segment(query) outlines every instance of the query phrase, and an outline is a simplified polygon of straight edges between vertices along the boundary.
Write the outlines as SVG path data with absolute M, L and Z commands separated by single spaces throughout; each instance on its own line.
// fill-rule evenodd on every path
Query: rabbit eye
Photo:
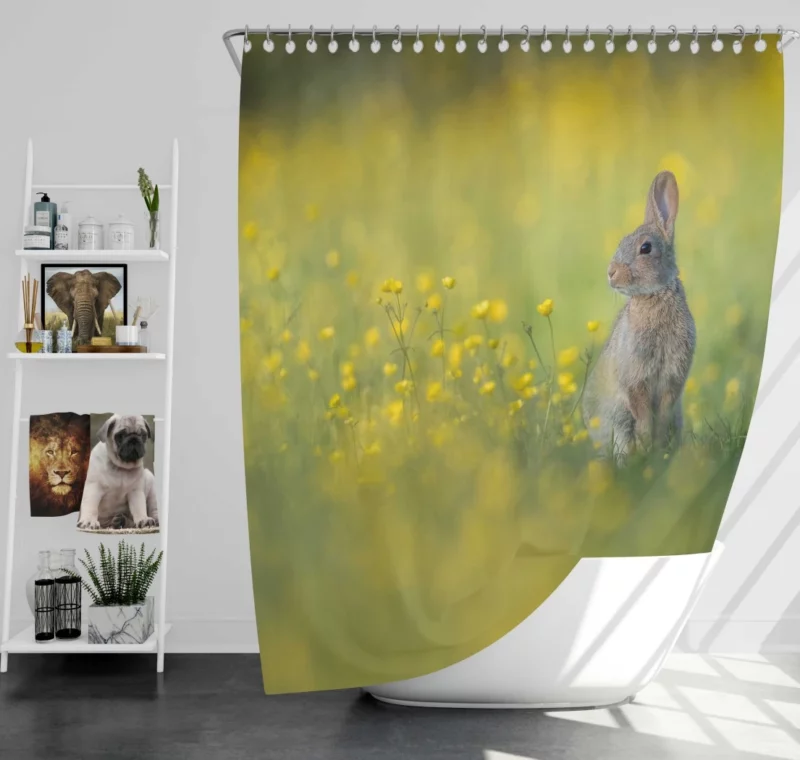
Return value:
M 644 242 L 641 246 L 640 251 L 641 254 L 650 254 L 652 249 L 652 245 L 649 241 L 648 242 Z

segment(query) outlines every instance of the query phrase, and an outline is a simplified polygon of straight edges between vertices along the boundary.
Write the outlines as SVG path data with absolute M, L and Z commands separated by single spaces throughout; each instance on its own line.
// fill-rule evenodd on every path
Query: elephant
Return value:
M 106 308 L 110 307 L 116 321 L 116 316 L 111 301 L 122 287 L 118 279 L 108 272 L 92 273 L 88 268 L 74 273 L 58 272 L 47 280 L 46 291 L 58 307 L 66 314 L 68 326 L 74 336 L 77 329 L 77 344 L 82 345 L 90 343 L 92 337 L 102 335 L 102 325 Z

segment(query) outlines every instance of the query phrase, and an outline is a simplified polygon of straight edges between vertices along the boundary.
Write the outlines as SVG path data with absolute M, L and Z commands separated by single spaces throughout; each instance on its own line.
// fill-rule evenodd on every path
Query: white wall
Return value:
M 372 26 L 516 26 L 546 24 L 550 27 L 678 25 L 800 27 L 800 8 L 795 0 L 729 0 L 720 12 L 717 3 L 682 0 L 648 5 L 637 0 L 563 2 L 543 16 L 522 0 L 497 0 L 489 4 L 408 0 L 394 5 L 340 0 L 333 6 L 320 0 L 266 4 L 252 0 L 196 0 L 192 3 L 143 0 L 123 4 L 97 0 L 6 0 L 0 13 L 3 41 L 0 50 L 0 332 L 9 346 L 17 300 L 17 267 L 12 252 L 19 244 L 25 143 L 32 136 L 37 158 L 36 182 L 129 182 L 140 163 L 162 182 L 167 181 L 172 137 L 181 141 L 182 172 L 174 422 L 174 456 L 168 613 L 175 626 L 167 642 L 171 651 L 254 651 L 256 647 L 242 461 L 238 351 L 237 250 L 238 78 L 219 37 L 227 28 L 243 26 Z M 683 639 L 684 646 L 745 651 L 786 648 L 800 650 L 800 511 L 792 477 L 800 464 L 800 448 L 791 449 L 800 435 L 800 368 L 794 360 L 800 353 L 800 277 L 789 278 L 800 267 L 798 231 L 780 253 L 776 277 L 787 283 L 773 307 L 763 376 L 772 390 L 757 412 L 728 511 L 727 551 Z M 27 412 L 112 409 L 111 382 L 130 390 L 129 406 L 160 412 L 157 382 L 148 395 L 147 378 L 159 378 L 159 368 L 143 368 L 135 378 L 118 369 L 109 380 L 77 366 L 49 383 L 52 369 L 40 368 L 27 391 Z M 13 613 L 15 630 L 27 620 L 21 585 L 34 569 L 37 548 L 93 545 L 56 520 L 32 521 L 22 508 L 18 514 Z M 13 370 L 0 350 L 0 463 L 9 459 Z M 800 42 L 787 53 L 787 134 L 800 132 Z M 785 204 L 800 192 L 800 145 L 786 145 Z M 142 265 L 130 275 L 143 295 L 158 288 L 158 274 Z M 0 464 L 0 538 L 4 533 L 8 467 Z M 141 214 L 137 197 L 118 202 L 123 212 Z M 78 210 L 100 209 L 98 198 L 87 196 Z M 5 542 L 0 540 L 0 569 L 5 565 Z M 115 213 L 114 202 L 100 213 Z

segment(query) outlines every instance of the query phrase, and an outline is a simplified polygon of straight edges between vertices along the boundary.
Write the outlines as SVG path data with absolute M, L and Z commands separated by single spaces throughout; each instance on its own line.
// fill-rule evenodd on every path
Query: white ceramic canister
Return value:
M 103 226 L 95 218 L 90 216 L 79 223 L 78 234 L 79 250 L 99 250 L 103 248 Z
M 134 226 L 132 222 L 120 214 L 116 220 L 108 224 L 108 248 L 111 250 L 134 250 Z

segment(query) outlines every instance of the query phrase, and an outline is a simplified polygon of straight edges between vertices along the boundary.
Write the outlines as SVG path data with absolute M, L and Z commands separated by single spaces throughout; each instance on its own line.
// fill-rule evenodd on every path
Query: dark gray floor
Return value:
M 11 657 L 9 673 L 0 677 L 0 756 L 5 760 L 143 760 L 149 758 L 243 760 L 278 757 L 282 760 L 440 759 L 501 760 L 510 756 L 542 760 L 671 760 L 800 757 L 800 687 L 789 674 L 767 677 L 778 683 L 764 683 L 756 661 L 733 662 L 733 674 L 712 662 L 710 675 L 695 665 L 665 671 L 659 682 L 638 703 L 608 710 L 553 714 L 531 711 L 482 711 L 417 709 L 385 706 L 355 691 L 266 697 L 262 691 L 258 658 L 254 655 L 167 655 L 167 671 L 161 678 L 154 673 L 154 656 L 89 656 L 27 655 Z M 751 686 L 758 694 L 749 698 L 746 693 Z M 748 681 L 748 671 L 758 673 Z

